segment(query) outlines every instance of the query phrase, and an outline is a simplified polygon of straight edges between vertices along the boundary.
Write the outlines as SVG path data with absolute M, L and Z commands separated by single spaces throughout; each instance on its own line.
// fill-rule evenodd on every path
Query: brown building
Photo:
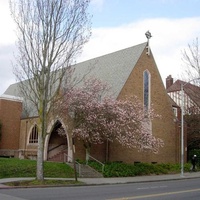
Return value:
M 106 143 L 102 145 L 96 145 L 92 147 L 91 152 L 92 156 L 101 161 L 109 160 L 112 161 L 121 161 L 129 163 L 139 162 L 168 163 L 177 163 L 180 159 L 180 130 L 173 109 L 172 102 L 167 93 L 164 86 L 152 53 L 147 42 L 99 57 L 80 63 L 75 65 L 75 75 L 85 75 L 92 65 L 92 69 L 88 75 L 88 77 L 95 77 L 105 81 L 111 86 L 113 97 L 117 99 L 124 99 L 126 96 L 135 95 L 148 107 L 153 104 L 156 113 L 162 116 L 162 118 L 153 120 L 151 126 L 152 134 L 157 137 L 161 138 L 164 142 L 164 147 L 159 150 L 158 154 L 147 152 L 140 152 L 136 149 L 128 149 L 116 143 Z M 45 149 L 44 156 L 45 160 L 58 160 L 62 161 L 66 158 L 69 162 L 72 158 L 72 150 L 71 139 L 68 133 L 65 138 L 58 135 L 57 130 L 61 125 L 67 130 L 67 119 L 64 119 L 57 115 L 48 122 L 48 134 L 45 140 Z M 3 131 L 2 136 L 9 134 L 12 136 L 17 138 L 14 150 L 15 149 L 20 157 L 29 157 L 35 160 L 37 153 L 37 139 L 38 135 L 37 130 L 37 114 L 32 114 L 31 112 L 28 117 L 21 117 L 20 127 L 15 133 L 5 129 Z M 76 142 L 76 158 L 85 159 L 85 151 L 81 142 Z M 19 96 L 18 87 L 17 83 L 10 86 L 5 92 L 6 95 Z M 7 120 L 2 121 L 4 127 L 10 123 L 11 118 Z M 2 145 L 6 145 L 7 140 L 5 138 L 1 143 Z M 18 116 L 18 120 L 22 114 L 20 112 L 14 114 Z M 5 112 L 1 113 L 1 118 L 4 118 Z
M 0 155 L 3 156 L 13 156 L 17 157 L 19 156 L 18 152 L 19 148 L 20 134 L 20 125 L 21 121 L 22 105 L 22 100 L 18 98 L 12 96 L 2 95 L 0 98 L 0 121 L 2 125 L 2 131 L 0 139 Z
M 195 82 L 197 83 L 198 78 L 196 79 L 192 79 L 191 81 L 187 82 L 178 79 L 178 80 L 174 81 L 171 75 L 169 75 L 166 80 L 166 89 L 168 94 L 178 107 L 182 107 L 183 111 L 184 119 L 183 118 L 184 136 L 184 146 L 186 147 L 185 152 L 187 151 L 188 159 L 190 159 L 189 155 L 189 151 L 193 149 L 199 149 L 199 125 L 198 127 L 193 124 L 197 124 L 199 120 L 200 108 L 200 87 L 195 84 Z M 178 108 L 174 107 L 175 114 L 180 121 L 181 118 L 181 114 L 182 113 L 178 112 Z M 191 124 L 193 123 L 192 122 L 196 121 L 196 123 Z
M 183 102 L 184 112 L 186 114 L 191 114 L 191 113 L 195 114 L 199 114 L 200 112 L 200 87 L 194 84 L 180 80 L 179 79 L 174 82 L 172 77 L 173 76 L 169 75 L 166 80 L 166 89 L 169 96 L 175 101 L 177 105 L 181 107 Z M 182 86 L 182 91 L 181 89 Z M 183 95 L 182 93 L 183 91 Z

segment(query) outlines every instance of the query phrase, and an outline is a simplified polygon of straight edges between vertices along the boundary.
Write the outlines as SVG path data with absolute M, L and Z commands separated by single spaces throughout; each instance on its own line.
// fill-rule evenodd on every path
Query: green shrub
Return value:
M 153 164 L 145 163 L 131 164 L 127 164 L 120 162 L 111 162 L 105 164 L 104 172 L 103 173 L 104 177 L 119 177 L 138 176 L 156 174 L 180 173 L 180 168 L 181 170 L 180 164 Z M 0 158 L 0 178 L 17 177 L 36 177 L 36 161 L 32 160 L 22 160 L 11 158 Z M 48 162 L 44 162 L 44 177 L 52 177 L 58 178 L 60 177 L 65 178 L 74 177 L 74 170 L 70 167 L 64 163 Z M 94 168 L 98 171 L 102 173 L 102 165 L 94 161 L 89 161 L 89 165 Z M 184 165 L 184 171 L 186 172 L 190 170 L 191 164 L 192 163 L 188 163 Z M 84 162 L 81 163 L 84 164 Z
M 131 164 L 127 164 L 120 162 L 112 162 L 110 163 L 106 163 L 105 165 L 105 169 L 103 173 L 104 177 L 120 177 L 137 176 L 148 175 L 157 174 L 155 175 L 164 174 L 175 173 L 179 173 L 181 169 L 180 164 L 155 164 L 143 163 Z M 90 164 L 89 165 L 94 168 L 98 171 L 101 172 L 101 166 L 97 163 L 93 161 L 88 163 Z M 190 170 L 191 165 L 192 164 L 188 163 L 184 165 L 184 169 L 186 172 Z
M 100 172 L 101 174 L 102 172 L 102 165 L 100 163 L 93 161 L 89 161 L 88 164 L 89 165 L 93 168 Z

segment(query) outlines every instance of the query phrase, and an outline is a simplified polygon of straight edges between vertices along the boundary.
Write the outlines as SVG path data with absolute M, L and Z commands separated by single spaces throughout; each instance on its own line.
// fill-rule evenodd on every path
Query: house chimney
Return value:
M 166 79 L 166 89 L 168 89 L 172 84 L 173 86 L 173 79 L 171 75 L 169 75 Z

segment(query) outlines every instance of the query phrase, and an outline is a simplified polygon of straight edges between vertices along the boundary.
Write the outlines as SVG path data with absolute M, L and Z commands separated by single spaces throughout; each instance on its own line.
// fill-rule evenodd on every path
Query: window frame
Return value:
M 143 73 L 143 103 L 144 107 L 146 110 L 150 109 L 151 95 L 151 86 L 150 88 L 151 82 L 151 75 L 149 71 L 149 70 L 146 69 Z
M 31 131 L 29 135 L 29 138 L 28 143 L 31 144 L 38 144 L 38 128 L 36 124 L 31 128 Z

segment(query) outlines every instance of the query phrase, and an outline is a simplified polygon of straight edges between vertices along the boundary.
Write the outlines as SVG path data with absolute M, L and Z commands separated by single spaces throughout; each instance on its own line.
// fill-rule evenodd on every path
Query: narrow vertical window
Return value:
M 150 74 L 148 70 L 145 70 L 143 74 L 143 93 L 144 97 L 143 95 L 144 107 L 147 109 L 149 109 L 150 101 Z
M 29 139 L 29 143 L 38 143 L 38 130 L 36 124 L 32 129 Z

